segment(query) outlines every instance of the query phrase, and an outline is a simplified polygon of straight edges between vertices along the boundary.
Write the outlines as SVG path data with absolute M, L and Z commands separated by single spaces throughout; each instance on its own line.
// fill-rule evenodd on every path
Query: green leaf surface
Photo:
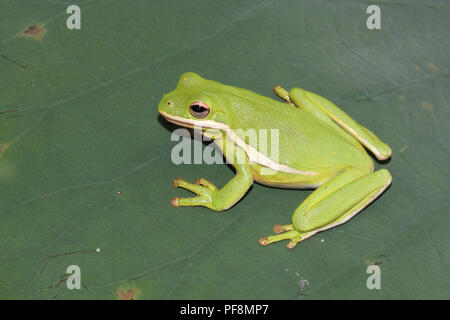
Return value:
M 450 43 L 448 35 L 449 1 L 401 0 L 371 1 L 291 1 L 205 1 L 76 1 L 81 9 L 81 30 L 66 29 L 68 1 L 22 1 L 0 0 L 0 235 L 0 298 L 41 299 L 344 299 L 448 299 L 450 283 L 449 206 L 449 153 Z M 178 77 L 185 71 L 195 71 L 202 76 L 273 97 L 272 88 L 278 83 L 287 88 L 298 86 L 327 97 L 390 144 L 394 153 L 390 161 L 375 166 L 388 169 L 393 175 L 393 184 L 379 199 L 346 224 L 313 236 L 289 252 L 281 242 L 262 248 L 257 239 L 272 233 L 272 225 L 288 223 L 294 210 L 312 191 L 274 189 L 255 184 L 245 198 L 230 210 L 220 214 L 204 208 L 171 208 L 170 198 L 190 194 L 171 185 L 177 175 L 189 181 L 202 176 L 222 187 L 234 174 L 226 165 L 174 165 L 170 153 L 176 143 L 170 139 L 173 128 L 158 117 L 156 106 L 163 94 L 175 88 Z M 366 288 L 368 264 L 381 262 L 381 290 Z M 381 7 L 381 31 L 366 28 L 367 8 L 373 2 Z M 68 290 L 66 268 L 77 264 L 81 270 L 82 289 Z M 309 285 L 301 291 L 299 279 L 308 280 Z

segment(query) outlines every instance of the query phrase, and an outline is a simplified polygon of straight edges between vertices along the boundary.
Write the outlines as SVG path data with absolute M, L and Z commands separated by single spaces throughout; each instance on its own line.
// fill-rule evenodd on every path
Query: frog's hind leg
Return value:
M 279 85 L 278 85 L 274 87 L 273 92 L 277 95 L 284 100 L 289 103 L 291 102 L 289 94 L 290 93 Z
M 371 151 L 379 160 L 387 160 L 391 155 L 391 150 L 389 146 L 378 138 L 374 133 L 357 122 L 346 113 L 333 103 L 327 99 L 318 95 L 300 88 L 292 88 L 288 94 L 290 101 L 301 108 L 313 114 L 322 120 L 330 124 L 332 121 L 354 138 L 361 144 Z
M 290 249 L 294 248 L 297 243 L 312 236 L 318 232 L 328 229 L 346 222 L 367 206 L 381 194 L 389 185 L 391 181 L 391 176 L 388 170 L 383 169 L 372 173 L 368 173 L 357 169 L 351 169 L 336 176 L 328 181 L 313 192 L 296 210 L 292 218 L 292 224 L 281 226 L 278 225 L 273 228 L 276 233 L 283 232 L 278 235 L 266 237 L 260 239 L 260 244 L 264 245 L 281 240 L 291 239 L 287 246 Z
M 289 92 L 283 88 L 279 85 L 278 85 L 274 87 L 273 92 L 281 98 L 287 103 L 295 107 L 298 107 L 291 99 L 289 95 Z
M 352 118 L 337 106 L 329 100 L 318 95 L 300 88 L 292 88 L 289 92 L 278 85 L 274 89 L 274 93 L 283 99 L 288 103 L 312 114 L 319 119 L 325 122 L 332 127 L 342 135 L 350 135 L 369 150 L 380 160 L 385 160 L 389 158 L 392 152 L 389 146 L 378 138 L 377 136 L 368 129 L 361 125 Z

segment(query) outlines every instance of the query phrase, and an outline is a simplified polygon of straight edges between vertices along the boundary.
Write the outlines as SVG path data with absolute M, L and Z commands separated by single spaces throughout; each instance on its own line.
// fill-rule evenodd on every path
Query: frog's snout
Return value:
M 168 112 L 174 108 L 174 103 L 171 99 L 167 97 L 163 97 L 163 98 L 160 102 L 158 106 L 158 110 L 159 112 L 163 111 L 164 112 Z

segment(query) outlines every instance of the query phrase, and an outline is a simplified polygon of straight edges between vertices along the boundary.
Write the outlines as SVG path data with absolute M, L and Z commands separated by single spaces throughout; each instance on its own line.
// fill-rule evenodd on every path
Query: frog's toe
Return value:
M 278 234 L 283 232 L 290 231 L 294 230 L 294 228 L 292 224 L 286 225 L 280 225 L 278 224 L 273 227 L 273 231 Z
M 195 183 L 190 183 L 180 178 L 176 178 L 173 182 L 173 186 L 182 188 L 187 190 L 195 194 L 195 197 L 183 198 L 176 197 L 171 200 L 171 204 L 173 207 L 190 206 L 203 206 L 214 209 L 215 208 L 212 202 L 213 194 L 217 191 L 213 189 L 216 187 L 203 179 L 197 179 Z
M 171 200 L 170 202 L 173 207 L 179 207 L 179 203 L 178 202 L 179 198 L 176 198 L 176 197 L 172 199 Z
M 283 88 L 279 85 L 277 85 L 273 88 L 273 92 L 280 97 L 285 100 L 285 101 L 289 103 L 290 101 L 290 99 L 288 91 Z
M 267 246 L 269 244 L 268 239 L 268 237 L 263 237 L 259 239 L 259 241 L 260 245 L 265 246 Z
M 285 240 L 290 240 L 288 244 L 287 243 L 287 248 L 291 249 L 294 248 L 296 244 L 300 241 L 301 241 L 302 237 L 301 233 L 296 230 L 292 227 L 292 230 L 291 227 L 293 225 L 287 225 L 283 226 L 277 225 L 273 228 L 275 232 L 279 231 L 280 233 L 278 234 L 260 238 L 259 242 L 262 246 L 266 246 L 271 243 L 280 241 Z
M 173 186 L 182 188 L 192 192 L 200 196 L 205 196 L 209 195 L 212 191 L 216 191 L 209 186 L 207 187 L 202 184 L 190 183 L 180 178 L 176 178 L 173 182 Z M 178 201 L 179 206 L 180 205 L 180 201 Z
M 173 187 L 178 187 L 180 186 L 180 182 L 183 181 L 180 177 L 178 177 L 174 179 L 173 183 Z
M 289 241 L 287 245 L 285 246 L 290 250 L 291 250 L 296 246 L 296 242 Z
M 297 243 L 303 240 L 303 238 L 300 234 L 298 237 L 292 239 L 287 243 L 286 247 L 291 250 L 297 245 Z
M 213 191 L 218 191 L 219 189 L 211 182 L 203 178 L 199 178 L 195 180 L 194 184 L 201 185 L 208 188 Z

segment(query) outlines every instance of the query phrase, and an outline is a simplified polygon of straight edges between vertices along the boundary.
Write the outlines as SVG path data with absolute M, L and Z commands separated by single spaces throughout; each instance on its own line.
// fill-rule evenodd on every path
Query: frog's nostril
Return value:
M 173 102 L 171 101 L 167 101 L 167 105 L 169 106 L 173 106 Z

